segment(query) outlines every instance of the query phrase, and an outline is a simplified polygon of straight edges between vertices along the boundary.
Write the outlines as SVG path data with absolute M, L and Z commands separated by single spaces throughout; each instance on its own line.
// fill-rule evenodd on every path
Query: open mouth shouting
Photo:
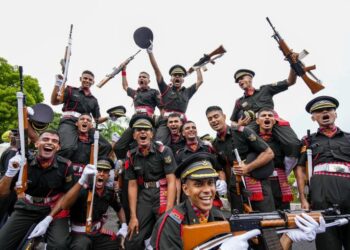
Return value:
M 104 183 L 105 181 L 103 177 L 101 176 L 97 176 L 96 179 L 96 184 L 95 184 L 97 189 L 100 189 L 104 187 Z

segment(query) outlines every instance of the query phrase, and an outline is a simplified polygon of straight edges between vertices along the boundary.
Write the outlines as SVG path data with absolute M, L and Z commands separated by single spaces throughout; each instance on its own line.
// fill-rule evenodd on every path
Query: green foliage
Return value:
M 58 130 L 59 125 L 61 117 L 61 113 L 58 113 L 54 112 L 54 116 L 53 120 L 49 125 L 48 129 Z
M 288 177 L 288 183 L 291 187 L 293 195 L 293 201 L 291 202 L 298 203 L 300 202 L 298 195 L 298 191 L 297 188 L 292 185 L 294 184 L 296 180 L 293 170 Z
M 112 136 L 112 134 L 116 132 L 119 136 L 121 136 L 127 127 L 129 122 L 128 118 L 120 118 L 116 121 L 114 121 L 108 120 L 108 121 L 104 123 L 99 125 L 99 128 L 101 132 L 102 136 L 110 142 L 111 142 Z
M 10 65 L 5 59 L 0 57 L 0 122 L 0 135 L 7 130 L 17 128 L 18 124 L 17 117 L 17 105 L 16 92 L 20 90 L 20 86 L 19 75 L 18 71 L 15 66 Z M 38 82 L 38 80 L 28 75 L 24 76 L 24 93 L 26 97 L 26 105 L 31 106 L 44 100 L 44 97 Z

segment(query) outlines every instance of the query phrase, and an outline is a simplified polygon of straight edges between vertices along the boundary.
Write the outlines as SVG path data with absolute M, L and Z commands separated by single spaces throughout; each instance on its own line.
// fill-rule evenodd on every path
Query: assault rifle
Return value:
M 87 205 L 86 224 L 86 233 L 90 233 L 92 228 L 92 224 L 93 206 L 93 202 L 95 191 L 96 179 L 96 175 L 93 175 L 93 183 L 92 190 L 89 190 L 87 200 Z M 91 146 L 90 157 L 90 164 L 94 164 L 95 168 L 97 169 L 98 154 L 99 140 L 99 132 L 97 129 L 97 124 L 96 122 L 96 127 L 94 135 L 94 142 Z
M 209 249 L 220 244 L 228 237 L 240 234 L 253 229 L 260 229 L 264 236 L 264 231 L 273 229 L 275 234 L 276 230 L 297 228 L 294 220 L 295 216 L 305 212 L 318 222 L 321 215 L 327 223 L 325 227 L 345 225 L 350 218 L 350 214 L 341 214 L 339 210 L 335 207 L 324 210 L 312 211 L 288 211 L 290 210 L 265 213 L 237 214 L 233 214 L 228 221 L 212 222 L 202 224 L 188 225 L 183 226 L 183 234 L 184 249 Z M 224 236 L 211 240 L 215 237 L 224 234 Z M 277 232 L 278 233 L 284 232 L 284 230 Z M 210 244 L 210 248 L 206 247 Z
M 63 101 L 63 94 L 65 87 L 65 85 L 67 81 L 68 71 L 70 60 L 71 52 L 72 40 L 72 36 L 73 24 L 71 24 L 70 29 L 69 37 L 68 41 L 68 45 L 66 46 L 64 59 L 61 59 L 60 64 L 61 64 L 63 77 L 62 83 L 58 91 L 58 99 L 61 101 Z
M 212 52 L 208 54 L 204 54 L 204 56 L 189 69 L 188 72 L 190 74 L 198 68 L 203 68 L 204 72 L 205 71 L 207 70 L 205 66 L 207 63 L 215 64 L 215 60 L 223 56 L 223 55 L 226 51 L 222 45 Z
M 270 25 L 273 30 L 274 33 L 272 37 L 276 40 L 279 45 L 279 47 L 285 57 L 285 58 L 290 64 L 292 68 L 298 76 L 300 76 L 309 88 L 313 94 L 314 94 L 323 89 L 324 87 L 321 81 L 310 71 L 315 69 L 317 67 L 314 65 L 306 67 L 303 63 L 300 58 L 295 61 L 296 60 L 293 60 L 291 56 L 293 52 L 288 46 L 284 40 L 280 35 L 275 29 L 268 17 L 266 17 L 266 19 Z M 305 51 L 303 56 L 307 55 L 307 52 Z M 314 79 L 312 79 L 307 75 L 309 75 Z M 301 57 L 300 54 L 299 57 Z
M 129 64 L 128 63 L 134 59 L 134 57 L 142 50 L 138 50 L 135 54 L 131 56 L 127 59 L 118 67 L 113 68 L 113 71 L 109 74 L 107 74 L 103 80 L 101 80 L 97 86 L 97 87 L 101 88 L 102 87 L 110 80 L 115 77 L 118 73 L 122 71 L 123 67 L 124 67 Z
M 22 66 L 19 66 L 20 89 L 20 90 L 17 94 L 18 120 L 18 128 L 20 139 L 20 147 L 19 151 L 21 155 L 23 164 L 20 169 L 17 182 L 15 187 L 18 198 L 23 198 L 27 187 L 27 176 L 26 147 L 28 144 L 28 113 L 27 109 L 25 105 L 24 84 L 23 77 L 23 70 Z

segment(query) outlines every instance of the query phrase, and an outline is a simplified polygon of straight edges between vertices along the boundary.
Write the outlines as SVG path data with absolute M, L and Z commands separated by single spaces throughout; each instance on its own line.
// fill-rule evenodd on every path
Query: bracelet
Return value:
M 122 76 L 126 76 L 126 71 L 122 71 Z

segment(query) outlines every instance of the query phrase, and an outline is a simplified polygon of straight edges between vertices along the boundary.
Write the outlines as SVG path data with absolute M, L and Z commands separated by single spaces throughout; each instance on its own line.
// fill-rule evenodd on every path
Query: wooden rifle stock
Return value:
M 275 28 L 270 21 L 268 17 L 267 16 L 267 20 L 273 30 L 274 34 L 272 37 L 276 40 L 279 45 L 279 47 L 285 57 L 286 58 L 297 75 L 300 76 L 309 88 L 313 94 L 314 94 L 323 89 L 324 87 L 321 82 L 321 81 L 310 71 L 315 69 L 316 67 L 315 65 L 306 67 L 301 60 L 297 59 L 298 60 L 293 60 L 291 56 L 293 52 L 288 46 L 284 40 L 280 35 L 275 29 Z M 313 80 L 306 75 L 309 74 L 316 80 Z
M 341 214 L 338 209 L 331 208 L 325 210 L 308 212 L 303 210 L 290 212 L 277 212 L 263 213 L 241 214 L 236 214 L 232 215 L 229 221 L 213 222 L 191 225 L 183 225 L 182 231 L 184 248 L 185 250 L 189 249 L 193 249 L 221 234 L 226 234 L 231 233 L 234 235 L 238 235 L 253 229 L 266 229 L 270 228 L 281 229 L 288 229 L 297 228 L 294 220 L 296 215 L 300 215 L 302 213 L 306 213 L 318 222 L 321 215 L 327 221 L 332 221 L 344 218 L 349 219 L 350 214 Z
M 222 45 L 219 46 L 219 47 L 212 52 L 208 54 L 206 54 L 197 62 L 188 70 L 189 75 L 190 74 L 197 68 L 203 67 L 207 64 L 210 63 L 215 64 L 215 60 L 223 55 L 226 51 Z
M 91 206 L 93 198 L 92 195 L 93 191 L 89 189 L 87 200 L 87 205 L 86 222 L 86 233 L 90 233 L 91 232 L 92 224 L 92 219 L 90 216 L 90 214 L 93 212 L 91 211 L 92 207 Z M 93 144 L 91 144 L 90 151 L 90 164 L 93 164 L 94 162 L 94 149 L 95 145 Z
M 131 56 L 127 59 L 118 67 L 113 68 L 113 71 L 109 74 L 105 75 L 107 76 L 97 84 L 97 87 L 102 88 L 107 82 L 113 78 L 122 71 L 123 67 L 124 67 L 130 63 L 134 58 L 141 50 L 138 50 L 135 54 Z

